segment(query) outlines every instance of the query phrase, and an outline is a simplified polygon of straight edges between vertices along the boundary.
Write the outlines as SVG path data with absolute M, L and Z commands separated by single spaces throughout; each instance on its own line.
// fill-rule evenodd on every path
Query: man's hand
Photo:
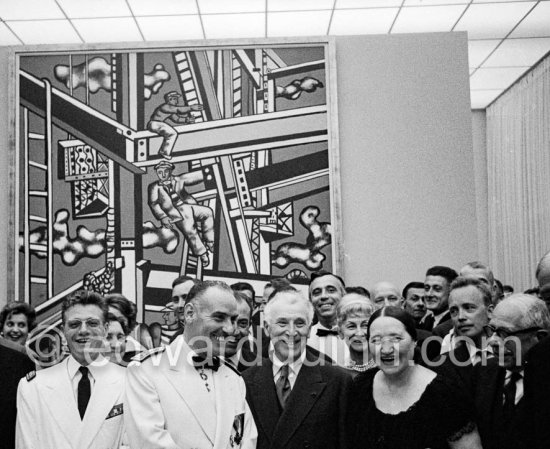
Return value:
M 173 227 L 171 220 L 169 217 L 165 217 L 161 219 L 161 223 L 163 227 L 168 229 L 172 229 Z
M 190 105 L 191 110 L 194 111 L 202 111 L 204 108 L 202 104 L 193 104 L 195 105 Z

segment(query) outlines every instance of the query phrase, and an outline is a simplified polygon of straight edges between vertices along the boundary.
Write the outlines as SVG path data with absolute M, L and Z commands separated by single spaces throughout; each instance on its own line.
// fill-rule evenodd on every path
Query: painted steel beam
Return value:
M 70 133 L 78 139 L 82 140 L 134 174 L 145 174 L 142 170 L 126 159 L 127 149 L 127 140 L 133 135 L 134 131 L 92 108 L 84 104 L 58 89 L 51 88 L 51 108 L 52 122 L 57 126 Z M 45 89 L 44 82 L 20 69 L 20 85 L 19 92 L 21 104 L 40 116 L 45 116 L 47 107 L 44 93 Z

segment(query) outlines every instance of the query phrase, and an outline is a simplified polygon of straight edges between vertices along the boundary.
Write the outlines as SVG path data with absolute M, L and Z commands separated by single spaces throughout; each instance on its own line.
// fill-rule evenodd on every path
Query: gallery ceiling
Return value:
M 472 109 L 483 109 L 550 51 L 550 0 L 250 0 L 0 0 L 0 46 L 69 43 L 84 43 L 266 37 L 415 33 L 433 32 L 468 31 L 471 101 Z

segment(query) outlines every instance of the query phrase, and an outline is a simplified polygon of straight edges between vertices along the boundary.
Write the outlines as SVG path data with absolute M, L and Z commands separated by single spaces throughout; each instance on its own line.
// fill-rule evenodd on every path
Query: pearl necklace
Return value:
M 370 369 L 375 367 L 376 365 L 373 359 L 371 359 L 365 364 L 359 364 L 351 359 L 349 366 L 348 364 L 348 367 L 355 371 L 360 372 L 364 372 Z

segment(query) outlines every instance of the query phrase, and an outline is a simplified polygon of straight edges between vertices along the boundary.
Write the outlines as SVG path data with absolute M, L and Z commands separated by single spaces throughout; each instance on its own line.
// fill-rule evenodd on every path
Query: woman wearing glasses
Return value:
M 356 377 L 356 391 L 354 397 L 353 414 L 357 419 L 355 436 L 353 447 L 376 449 L 421 449 L 428 448 L 477 449 L 481 448 L 480 438 L 475 425 L 473 408 L 463 393 L 447 379 L 428 369 L 414 363 L 413 357 L 416 340 L 416 331 L 413 318 L 399 307 L 385 307 L 376 311 L 369 320 L 367 337 L 370 351 L 379 369 L 365 372 Z

